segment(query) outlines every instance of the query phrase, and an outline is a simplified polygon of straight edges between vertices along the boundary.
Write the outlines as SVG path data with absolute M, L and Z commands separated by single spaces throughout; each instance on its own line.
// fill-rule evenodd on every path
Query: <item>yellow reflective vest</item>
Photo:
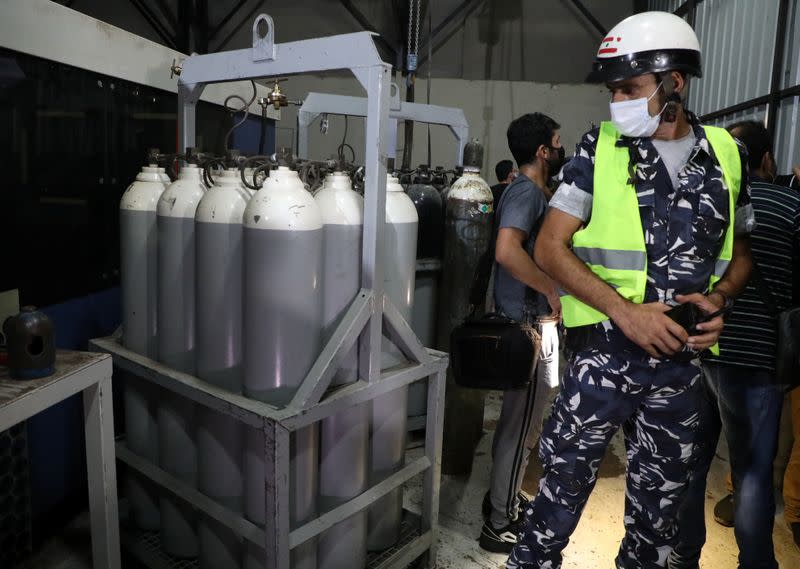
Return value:
M 599 277 L 614 288 L 621 296 L 634 303 L 643 303 L 647 278 L 647 255 L 637 196 L 629 175 L 629 153 L 627 148 L 615 145 L 620 135 L 611 122 L 602 122 L 597 142 L 594 167 L 594 187 L 591 217 L 587 226 L 573 234 L 572 251 Z M 726 130 L 716 127 L 703 126 L 706 136 L 722 169 L 724 182 L 729 191 L 729 222 L 722 247 L 709 283 L 711 289 L 724 273 L 732 257 L 734 230 L 734 213 L 741 182 L 741 162 L 737 144 Z M 607 320 L 608 316 L 563 291 L 561 299 L 565 327 L 573 327 L 594 324 Z

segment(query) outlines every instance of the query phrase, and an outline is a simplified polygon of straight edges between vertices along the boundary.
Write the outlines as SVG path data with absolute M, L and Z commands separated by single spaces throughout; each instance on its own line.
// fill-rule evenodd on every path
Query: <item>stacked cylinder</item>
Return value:
M 144 167 L 123 195 L 120 204 L 120 248 L 123 334 L 122 343 L 124 347 L 152 359 L 157 359 L 157 298 L 158 294 L 157 261 L 157 204 L 165 188 L 156 166 Z M 128 446 L 133 452 L 155 464 L 158 460 L 157 406 L 159 391 L 152 383 L 126 375 L 124 395 L 125 425 Z M 130 506 L 131 520 L 136 527 L 143 530 L 154 531 L 159 529 L 158 489 L 148 481 L 130 472 L 125 479 L 125 487 Z
M 158 202 L 158 359 L 162 364 L 181 372 L 194 375 L 196 370 L 195 353 L 195 285 L 196 281 L 195 246 L 195 215 L 197 207 L 206 190 L 201 181 L 200 170 L 195 164 L 188 164 L 181 169 L 178 179 L 167 187 Z M 159 462 L 161 468 L 191 487 L 197 487 L 197 457 L 195 441 L 195 406 L 190 400 L 165 389 L 158 404 Z M 199 549 L 196 528 L 196 516 L 192 508 L 170 494 L 162 494 L 160 501 L 162 547 L 172 556 L 178 558 L 196 558 Z
M 240 394 L 243 386 L 243 234 L 242 217 L 251 194 L 242 186 L 239 171 L 234 168 L 216 175 L 214 184 L 201 199 L 195 215 L 197 279 L 196 292 L 196 339 L 197 345 L 196 370 L 198 378 L 230 392 Z M 197 429 L 199 490 L 233 512 L 242 514 L 244 505 L 242 461 L 244 430 L 242 423 L 211 408 L 199 407 Z M 210 569 L 222 567 L 240 568 L 242 553 L 239 538 L 231 529 L 210 518 L 203 517 L 198 524 L 200 569 Z
M 438 310 L 437 347 L 444 351 L 449 351 L 450 334 L 454 328 L 462 323 L 472 310 L 469 297 L 471 284 L 481 257 L 490 246 L 493 218 L 493 198 L 490 187 L 480 175 L 484 149 L 476 139 L 465 145 L 463 171 L 461 177 L 454 181 L 447 195 L 445 206 L 444 252 Z M 484 391 L 468 389 L 456 385 L 451 370 L 448 370 L 446 392 L 442 464 L 442 473 L 456 475 L 470 474 L 472 468 L 474 452 L 483 433 Z
M 315 197 L 322 213 L 324 229 L 323 292 L 323 334 L 326 341 L 330 338 L 360 289 L 361 275 L 361 251 L 363 227 L 363 198 L 353 190 L 349 177 L 340 171 L 327 176 Z M 366 491 L 368 470 L 369 404 L 363 403 L 323 419 L 320 426 L 319 503 L 320 512 L 328 511 Z M 367 515 L 362 511 L 337 524 L 320 536 L 318 546 L 318 561 L 320 569 L 347 569 L 366 566 Z M 354 382 L 358 379 L 357 374 L 358 357 L 356 344 L 347 354 L 331 383 L 333 387 Z
M 444 221 L 444 210 L 440 191 L 433 184 L 433 178 L 427 165 L 422 165 L 406 192 L 416 208 L 419 220 L 416 258 L 418 263 L 423 260 L 423 265 L 417 267 L 412 315 L 409 324 L 424 346 L 433 346 L 435 342 L 436 306 L 439 274 L 439 270 L 423 269 L 433 261 L 440 261 L 442 254 L 442 237 Z M 427 381 L 421 381 L 410 386 L 409 391 L 408 416 L 416 418 L 424 416 L 427 411 Z
M 321 292 L 323 232 L 322 216 L 315 200 L 304 187 L 297 173 L 285 166 L 272 171 L 262 187 L 251 199 L 244 213 L 244 245 L 245 257 L 244 280 L 244 393 L 248 397 L 280 406 L 288 405 L 322 349 L 322 296 Z M 290 525 L 295 528 L 316 515 L 318 445 L 318 426 L 313 424 L 292 433 L 290 447 Z M 260 525 L 265 523 L 265 443 L 262 431 L 248 429 L 245 443 L 245 514 L 250 521 Z M 316 540 L 310 540 L 291 550 L 292 569 L 316 569 Z M 245 559 L 245 569 L 264 567 L 265 551 L 248 543 Z
M 360 290 L 364 203 L 345 173 L 331 173 L 315 196 L 310 195 L 296 172 L 283 166 L 271 171 L 258 192 L 246 189 L 237 168 L 215 173 L 212 188 L 203 186 L 200 167 L 188 163 L 167 188 L 157 167 L 144 167 L 120 203 L 124 346 L 180 372 L 196 376 L 213 386 L 279 407 L 288 405 Z M 127 383 L 125 397 L 128 448 L 177 479 L 256 524 L 265 526 L 265 444 L 263 432 L 148 382 L 137 378 Z M 403 388 L 350 408 L 291 434 L 289 496 L 291 530 L 349 501 L 402 468 L 404 462 L 408 389 Z M 125 480 L 133 521 L 140 530 L 159 531 L 163 549 L 173 558 L 198 558 L 201 569 L 221 567 L 259 569 L 265 566 L 265 552 L 213 518 L 198 514 L 183 501 L 131 475 Z M 388 549 L 399 540 L 403 489 L 395 489 L 371 506 L 291 550 L 292 569 L 340 569 L 366 566 L 367 551 Z M 413 298 L 418 219 L 416 209 L 395 177 L 387 177 L 384 287 L 388 299 L 409 322 Z M 358 344 L 345 353 L 330 386 L 334 388 L 358 381 Z M 406 363 L 403 354 L 385 337 L 381 359 L 382 370 Z
M 384 235 L 384 286 L 386 296 L 407 322 L 411 322 L 415 276 L 418 218 L 414 204 L 405 192 L 396 177 L 389 175 L 387 179 L 386 196 L 386 223 Z M 377 484 L 403 467 L 405 450 L 408 400 L 408 388 L 404 387 L 372 400 L 371 423 L 371 443 L 370 484 Z M 402 488 L 396 488 L 374 503 L 369 509 L 368 547 L 370 551 L 384 550 L 394 545 L 399 539 L 402 516 Z M 393 343 L 384 337 L 381 368 L 386 369 L 405 363 L 406 359 Z

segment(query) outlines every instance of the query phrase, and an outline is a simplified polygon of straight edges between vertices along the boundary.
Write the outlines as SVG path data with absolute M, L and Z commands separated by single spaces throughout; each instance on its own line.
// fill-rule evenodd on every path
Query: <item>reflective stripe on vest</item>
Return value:
M 588 225 L 573 235 L 572 250 L 598 276 L 616 289 L 619 294 L 634 303 L 643 303 L 647 277 L 647 254 L 636 192 L 629 179 L 629 148 L 616 146 L 619 134 L 611 122 L 602 122 L 597 142 L 595 158 L 594 189 L 591 217 Z M 741 166 L 738 146 L 726 130 L 715 127 L 703 127 L 708 141 L 723 172 L 723 179 L 729 191 L 729 223 L 724 236 L 724 241 L 709 284 L 710 288 L 722 277 L 732 257 L 733 241 L 734 213 L 741 182 Z M 563 320 L 567 327 L 594 324 L 609 319 L 606 315 L 562 291 Z
M 644 267 L 646 268 L 647 257 L 645 252 L 639 251 L 630 251 L 583 247 L 573 247 L 573 253 L 588 265 L 601 265 L 609 269 L 630 270 L 640 270 Z

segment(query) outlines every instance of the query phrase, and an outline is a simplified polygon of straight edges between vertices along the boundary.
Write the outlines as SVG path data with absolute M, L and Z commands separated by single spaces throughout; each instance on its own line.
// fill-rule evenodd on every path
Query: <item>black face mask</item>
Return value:
M 551 151 L 551 157 L 547 160 L 549 169 L 550 176 L 554 176 L 558 174 L 565 161 L 565 150 L 563 146 L 557 148 L 553 147 L 549 147 Z

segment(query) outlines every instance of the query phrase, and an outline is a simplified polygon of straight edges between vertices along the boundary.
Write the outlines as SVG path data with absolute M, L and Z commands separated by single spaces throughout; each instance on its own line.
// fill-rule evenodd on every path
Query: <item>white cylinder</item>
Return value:
M 160 179 L 165 186 L 165 187 L 169 186 L 172 182 L 171 178 L 169 176 L 166 172 L 166 168 L 164 167 L 157 167 L 158 172 L 159 176 Z
M 387 179 L 386 210 L 386 223 L 384 239 L 384 287 L 387 296 L 408 323 L 411 319 L 415 279 L 418 215 L 411 199 L 404 192 L 397 178 L 390 175 Z M 370 484 L 374 485 L 402 468 L 404 461 L 407 418 L 408 388 L 404 387 L 374 399 L 372 403 Z M 398 488 L 385 496 L 369 508 L 369 525 L 368 547 L 372 551 L 385 549 L 394 545 L 399 538 L 400 525 L 402 520 L 402 489 Z M 384 337 L 381 369 L 393 367 L 406 361 L 399 349 Z
M 206 192 L 200 201 L 195 215 L 197 279 L 196 284 L 196 373 L 198 377 L 214 385 L 235 393 L 242 392 L 242 339 L 243 333 L 242 316 L 243 238 L 242 216 L 250 196 L 243 188 L 238 169 L 229 169 L 215 176 L 215 185 Z M 233 512 L 243 512 L 243 477 L 242 470 L 244 426 L 237 420 L 212 409 L 200 406 L 197 411 L 198 479 L 200 491 Z M 201 569 L 241 568 L 242 543 L 234 532 L 211 518 L 201 517 L 198 523 L 199 547 L 199 564 Z
M 176 370 L 190 374 L 195 374 L 195 212 L 205 190 L 200 177 L 200 168 L 191 164 L 182 168 L 178 179 L 167 187 L 158 202 L 158 358 L 160 362 Z M 193 487 L 197 487 L 197 459 L 196 454 L 194 404 L 181 396 L 165 391 L 158 407 L 159 441 L 159 455 L 161 468 Z M 161 541 L 164 548 L 171 556 L 179 558 L 195 557 L 199 555 L 194 512 L 182 502 L 166 493 L 161 495 Z
M 322 218 L 317 203 L 305 189 L 296 172 L 281 167 L 272 171 L 262 187 L 250 200 L 244 214 L 244 392 L 248 397 L 278 405 L 288 404 L 319 354 L 322 340 L 322 296 L 321 292 L 323 233 Z M 296 527 L 316 515 L 318 444 L 318 428 L 314 425 L 293 433 L 291 446 L 290 513 L 292 527 Z M 245 458 L 245 515 L 254 523 L 265 524 L 265 496 L 264 446 L 262 432 L 250 429 L 246 435 Z M 292 550 L 292 569 L 316 569 L 316 540 L 311 540 Z M 245 558 L 245 568 L 263 567 L 264 552 L 247 543 Z
M 324 341 L 328 341 L 360 289 L 361 275 L 361 251 L 363 228 L 363 198 L 353 190 L 349 177 L 340 171 L 326 176 L 321 189 L 314 195 L 322 214 L 324 226 L 323 285 L 323 307 Z M 364 492 L 367 487 L 368 460 L 369 404 L 360 404 L 320 421 L 320 438 L 319 512 L 326 512 Z M 367 514 L 363 510 L 321 534 L 318 544 L 318 565 L 320 569 L 348 569 L 364 567 L 366 563 Z M 332 386 L 351 383 L 357 380 L 357 344 L 347 354 L 332 382 Z
M 144 167 L 123 195 L 120 204 L 120 250 L 123 346 L 135 352 L 153 359 L 157 358 L 157 203 L 165 188 L 155 167 Z M 158 437 L 156 411 L 159 389 L 149 382 L 126 374 L 124 398 L 126 442 L 131 451 L 155 464 L 158 460 Z M 132 521 L 139 529 L 152 531 L 159 529 L 158 490 L 152 483 L 130 471 L 125 478 L 125 493 L 129 501 Z

